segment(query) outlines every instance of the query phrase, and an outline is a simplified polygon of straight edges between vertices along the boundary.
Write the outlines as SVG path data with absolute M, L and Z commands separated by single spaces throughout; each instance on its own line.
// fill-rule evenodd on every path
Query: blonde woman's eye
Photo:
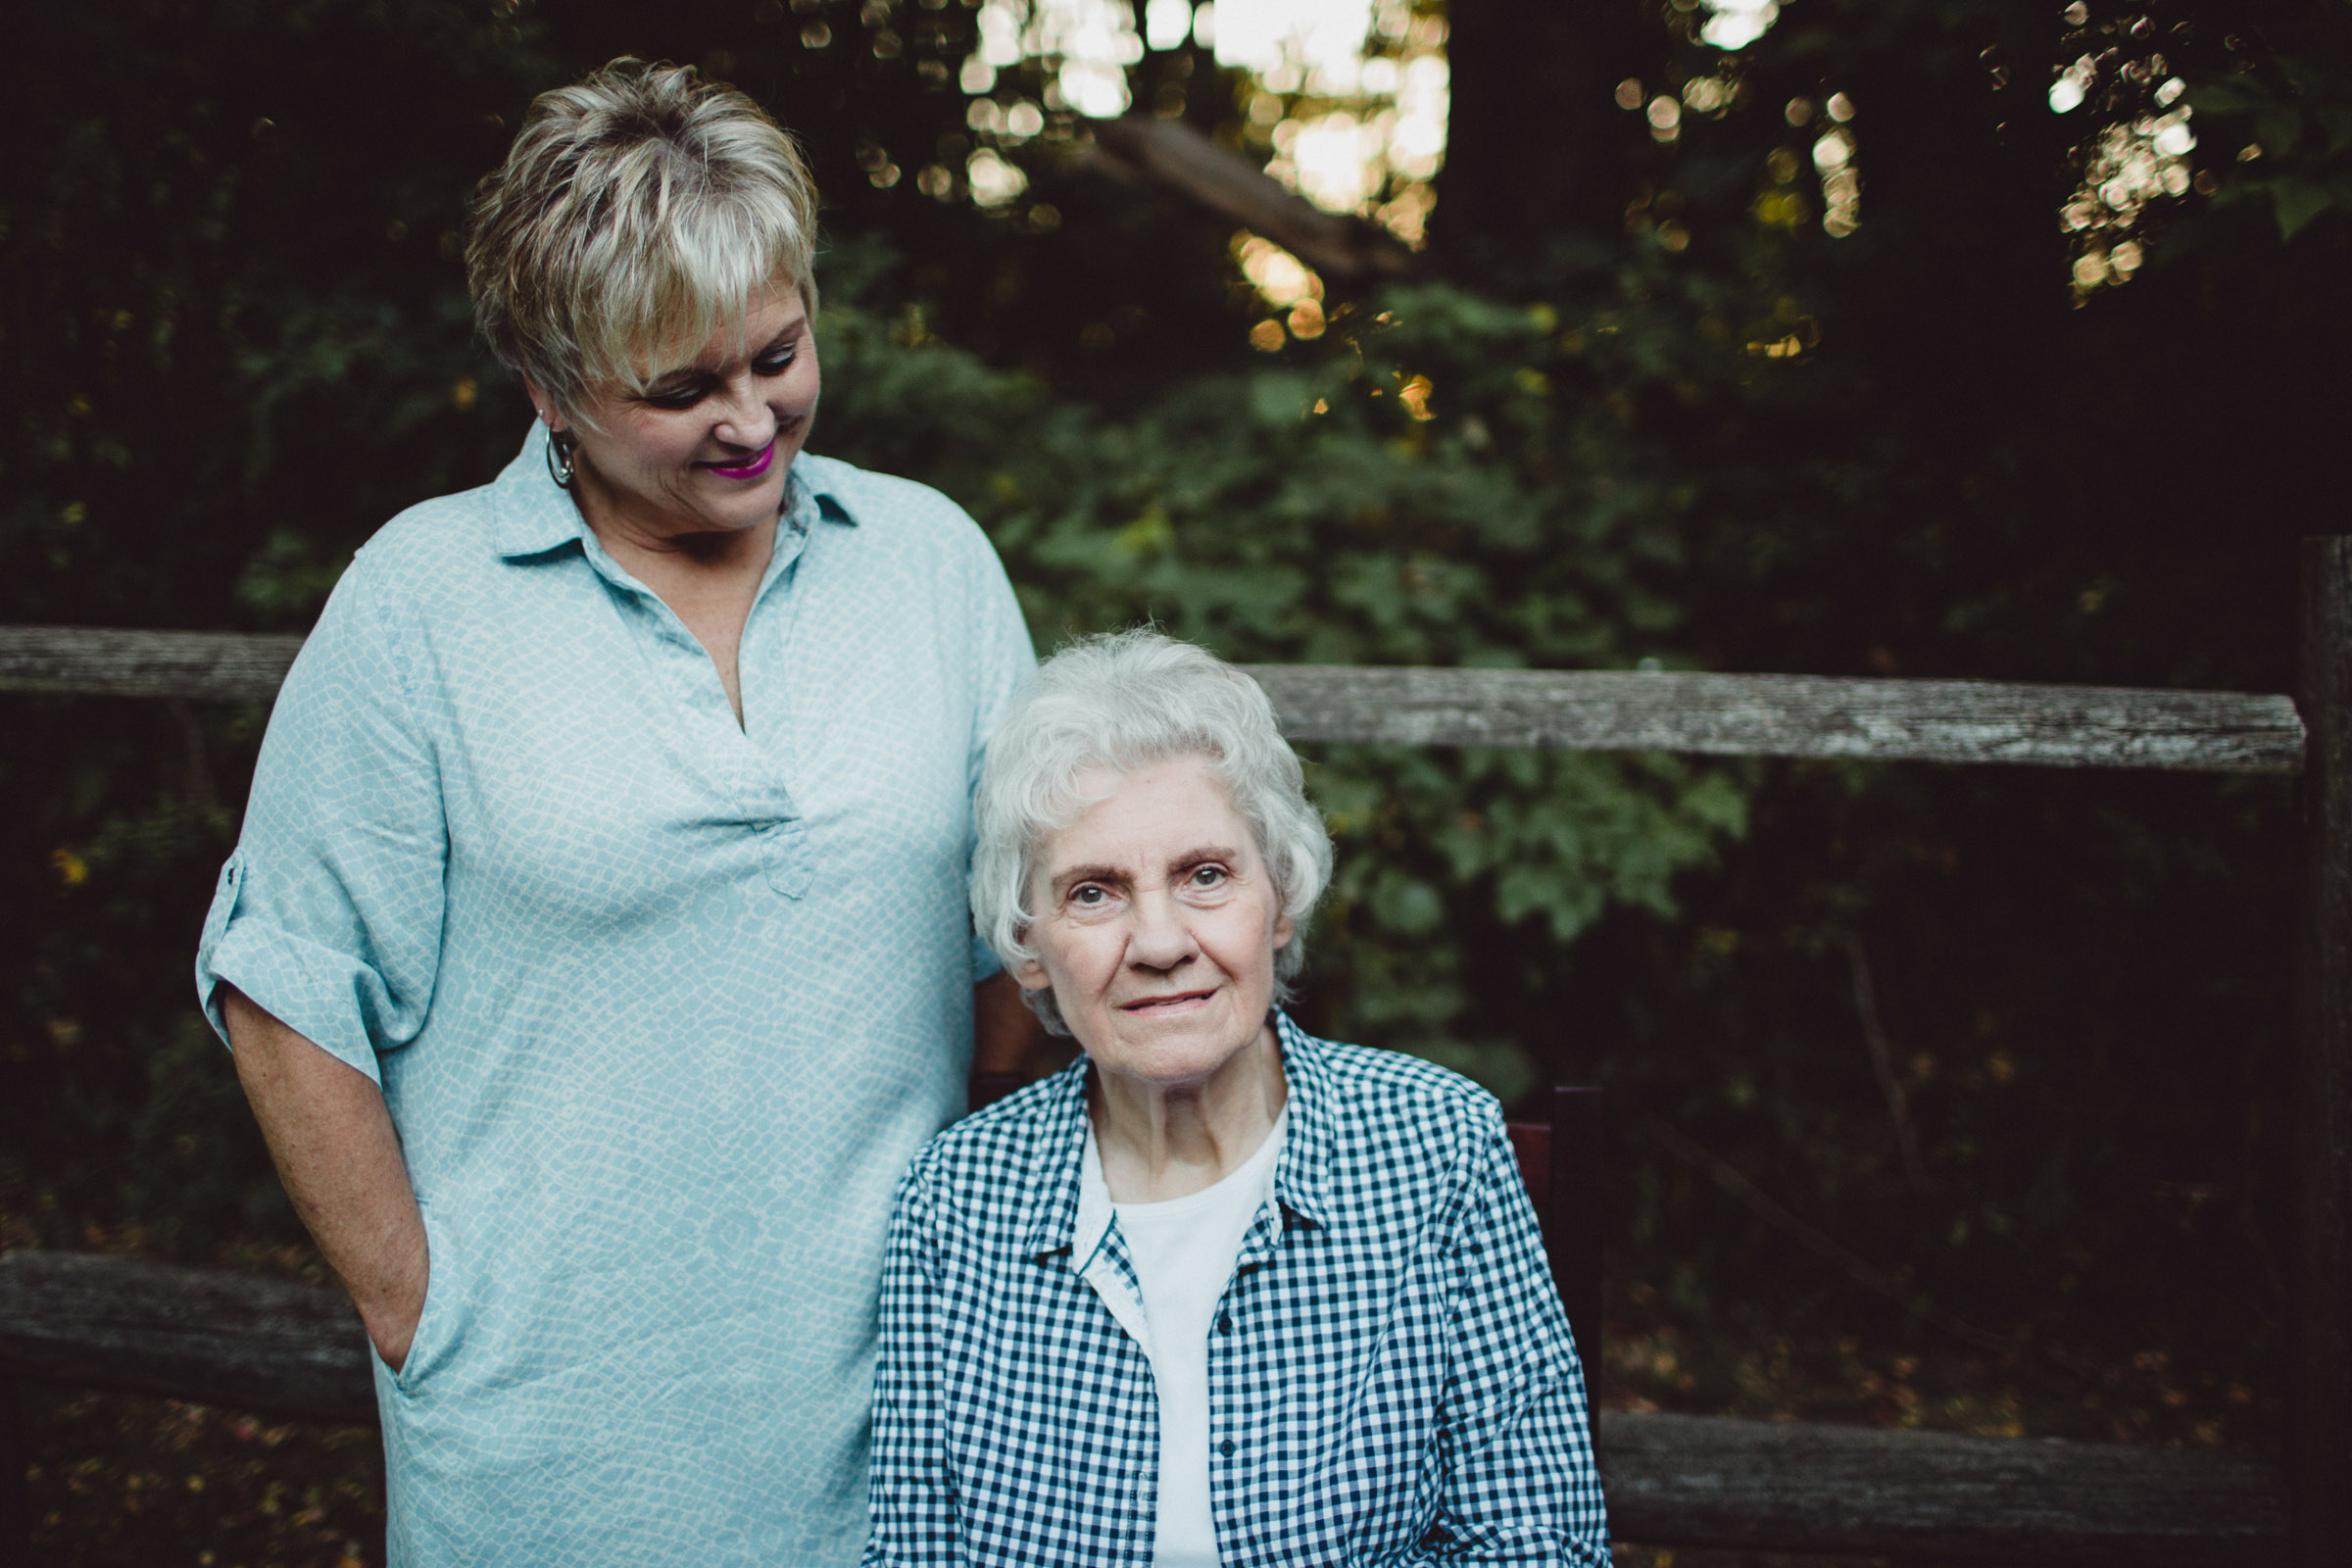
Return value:
M 665 388 L 645 394 L 642 401 L 657 409 L 675 412 L 692 408 L 707 395 L 709 388 L 705 384 L 691 383 L 685 386 Z

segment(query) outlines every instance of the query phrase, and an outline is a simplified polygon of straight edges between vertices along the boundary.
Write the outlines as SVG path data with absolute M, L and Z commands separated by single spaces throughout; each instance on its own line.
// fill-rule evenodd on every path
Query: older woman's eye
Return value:
M 1099 886 L 1082 886 L 1071 893 L 1071 904 L 1081 907 L 1099 906 L 1107 897 L 1106 891 Z
M 1217 865 L 1203 865 L 1194 870 L 1191 880 L 1195 887 L 1208 888 L 1220 885 L 1226 880 L 1229 874 L 1224 867 Z

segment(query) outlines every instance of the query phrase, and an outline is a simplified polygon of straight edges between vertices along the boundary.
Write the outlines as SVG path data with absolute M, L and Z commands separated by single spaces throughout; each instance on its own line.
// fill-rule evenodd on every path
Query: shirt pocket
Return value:
M 418 1200 L 418 1211 L 426 1234 L 428 1274 L 427 1291 L 408 1353 L 400 1369 L 391 1372 L 393 1387 L 402 1396 L 415 1397 L 455 1350 L 453 1321 L 459 1286 L 446 1233 L 429 1202 Z

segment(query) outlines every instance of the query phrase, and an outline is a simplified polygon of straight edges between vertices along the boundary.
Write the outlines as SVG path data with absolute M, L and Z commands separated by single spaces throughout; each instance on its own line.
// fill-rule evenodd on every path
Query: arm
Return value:
M 1453 1356 L 1443 1423 L 1446 1477 L 1432 1534 L 1405 1563 L 1539 1563 L 1602 1568 L 1610 1559 L 1601 1491 L 1592 1449 L 1584 1378 L 1542 1248 L 1540 1234 L 1497 1111 L 1490 1107 L 1476 1132 L 1457 1256 Z
M 363 556 L 339 584 L 281 690 L 259 760 L 243 831 L 207 917 L 195 964 L 199 1001 L 233 1051 L 234 1065 L 296 1211 L 350 1293 L 378 1352 L 395 1370 L 405 1365 L 427 1283 L 427 1243 L 400 1142 L 378 1088 L 380 1054 L 403 1048 L 419 1034 L 434 987 L 442 935 L 447 835 L 433 747 L 409 703 L 396 647 Z
M 225 986 L 220 993 L 239 1078 L 295 1209 L 351 1296 L 379 1356 L 396 1372 L 404 1365 L 424 1301 L 429 1270 L 426 1237 L 396 1132 L 377 1085 Z
M 972 1069 L 975 1073 L 1020 1073 L 1026 1068 L 1045 1033 L 1042 1024 L 1022 1001 L 1020 988 L 1009 973 L 999 971 L 974 986 L 974 1046 Z
M 941 1383 L 941 1298 L 931 1268 L 928 1190 L 918 1169 L 904 1179 L 895 1204 L 883 1271 L 873 1410 L 869 1509 L 873 1528 L 863 1556 L 863 1568 L 895 1568 L 960 1563 L 954 1494 L 946 1473 Z
M 1002 711 L 1036 664 L 1031 642 L 1016 600 L 1004 568 L 975 524 L 966 536 L 972 550 L 974 667 L 979 673 L 968 763 L 968 788 L 976 792 L 984 763 L 986 744 Z M 999 968 L 999 960 L 976 932 L 974 936 L 974 1047 L 972 1072 L 1022 1074 L 1046 1037 L 1044 1027 L 1021 1000 L 1019 985 Z

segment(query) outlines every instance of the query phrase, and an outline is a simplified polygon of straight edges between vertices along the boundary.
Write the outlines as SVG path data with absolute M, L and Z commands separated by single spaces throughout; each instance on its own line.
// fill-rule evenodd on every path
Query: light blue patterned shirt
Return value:
M 806 455 L 794 465 L 775 553 L 742 635 L 740 729 L 711 662 L 675 614 L 607 556 L 546 473 L 538 431 L 492 485 L 413 508 L 365 546 L 335 591 L 276 701 L 238 849 L 224 868 L 196 960 L 199 989 L 218 1028 L 220 981 L 382 1085 L 425 1219 L 432 1278 L 413 1349 L 397 1377 L 379 1364 L 394 1564 L 849 1564 L 866 1536 L 866 1436 L 876 1298 L 891 1194 L 911 1153 L 962 1108 L 978 956 L 966 914 L 970 794 L 991 723 L 1033 659 L 1014 598 L 986 538 L 955 505 L 926 487 Z

